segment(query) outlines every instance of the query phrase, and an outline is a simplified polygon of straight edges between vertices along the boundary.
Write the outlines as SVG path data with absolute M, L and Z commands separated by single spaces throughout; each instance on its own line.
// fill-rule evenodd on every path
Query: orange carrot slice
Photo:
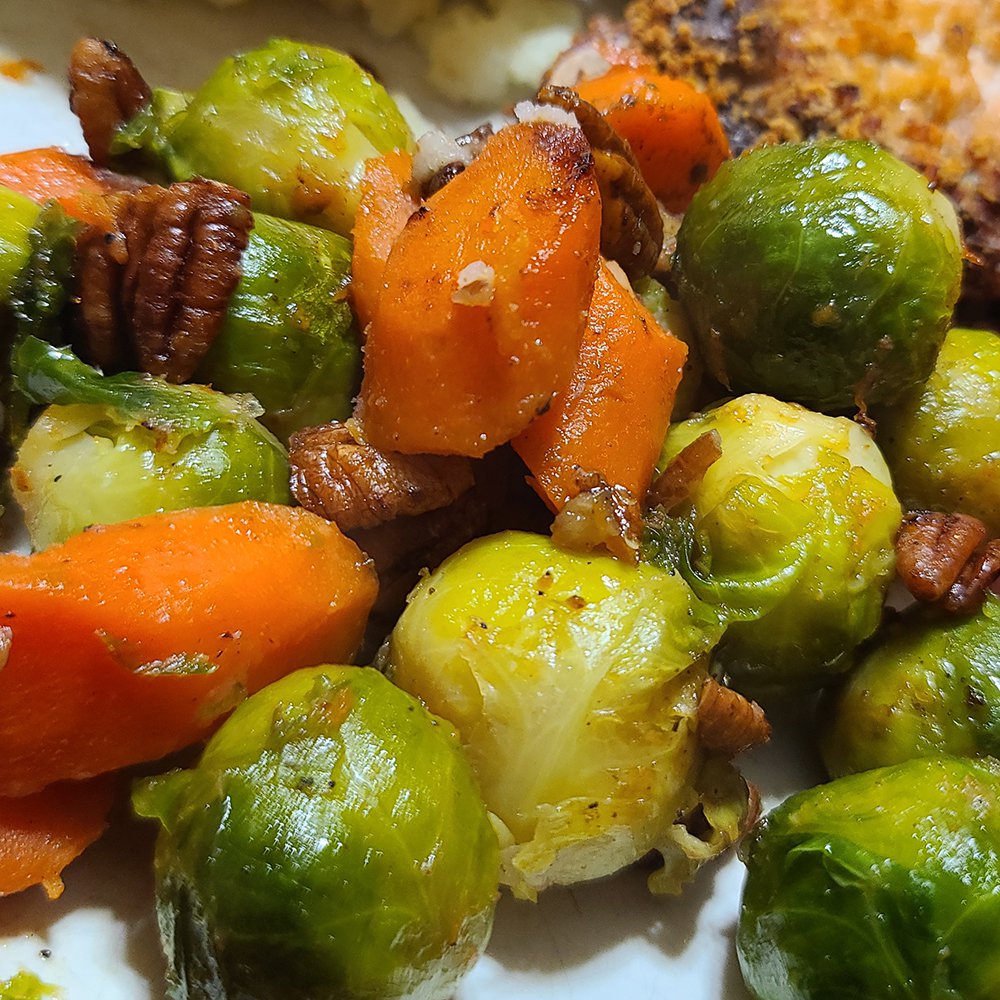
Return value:
M 552 406 L 512 442 L 533 475 L 533 487 L 553 510 L 557 510 L 580 491 L 576 481 L 580 473 L 598 473 L 608 484 L 626 486 L 640 501 L 648 489 L 667 428 L 687 352 L 686 344 L 662 330 L 631 290 L 620 283 L 603 262 L 599 271 L 578 362 L 568 389 L 557 396 Z
M 295 669 L 326 662 L 347 662 L 359 643 L 378 585 L 367 557 L 331 523 L 300 509 L 251 502 L 156 515 L 92 530 L 33 556 L 0 555 L 0 636 L 5 662 L 0 674 L 0 795 L 27 795 L 56 780 L 87 777 L 136 762 L 155 759 L 202 738 L 244 696 Z
M 51 200 L 56 202 L 72 217 L 103 228 L 111 228 L 113 222 L 111 213 L 103 198 L 111 189 L 100 177 L 93 165 L 83 157 L 70 154 L 58 148 L 50 147 L 0 155 L 0 185 L 14 190 L 39 203 Z
M 575 362 L 595 277 L 601 210 L 590 150 L 582 131 L 547 121 L 506 127 L 490 139 L 483 153 L 463 172 L 432 196 L 409 220 L 390 254 L 377 307 L 369 327 L 359 411 L 368 439 L 377 448 L 413 453 L 482 455 L 521 431 L 568 380 Z
M 41 885 L 50 899 L 58 898 L 63 890 L 62 871 L 103 833 L 107 826 L 107 817 L 113 803 L 116 780 L 110 775 L 84 782 L 59 782 L 28 796 L 16 798 L 0 798 L 0 897 L 15 893 L 35 885 Z
M 594 105 L 605 115 L 609 122 L 630 144 L 646 180 L 655 195 L 671 212 L 683 212 L 700 185 L 712 177 L 729 154 L 728 142 L 714 107 L 709 99 L 682 81 L 640 69 L 619 65 L 601 77 L 580 82 L 575 88 L 582 98 Z
M 361 197 L 353 231 L 353 246 L 351 296 L 357 318 L 363 331 L 372 319 L 381 289 L 387 260 L 408 219 L 420 205 L 412 193 L 412 156 L 404 150 L 395 150 L 367 162 L 361 188 Z

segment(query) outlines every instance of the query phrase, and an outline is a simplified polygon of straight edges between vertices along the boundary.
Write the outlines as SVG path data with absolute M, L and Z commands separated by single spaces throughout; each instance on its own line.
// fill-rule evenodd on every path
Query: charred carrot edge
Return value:
M 641 500 L 648 489 L 669 421 L 687 352 L 686 344 L 663 330 L 630 290 L 601 262 L 577 365 L 567 390 L 512 443 L 532 474 L 534 488 L 553 510 L 557 510 L 580 491 L 576 481 L 581 473 L 598 473 L 608 484 L 624 486 Z
M 367 437 L 377 448 L 414 453 L 481 455 L 519 433 L 569 378 L 577 353 L 595 277 L 600 226 L 600 203 L 589 146 L 580 130 L 547 122 L 513 125 L 497 133 L 468 168 L 431 197 L 410 218 L 391 251 L 375 313 L 369 325 L 359 412 Z

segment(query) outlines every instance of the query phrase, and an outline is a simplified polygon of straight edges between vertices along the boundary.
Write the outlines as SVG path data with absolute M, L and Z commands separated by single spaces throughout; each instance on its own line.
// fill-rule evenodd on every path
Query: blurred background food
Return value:
M 1000 116 L 1000 4 L 993 0 L 876 0 L 860 8 L 850 0 L 635 0 L 625 9 L 630 32 L 665 70 L 705 88 L 719 108 L 735 154 L 758 143 L 835 136 L 874 140 L 917 168 L 954 200 L 962 215 L 968 248 L 983 264 L 968 269 L 967 294 L 981 315 L 996 317 L 994 301 L 1000 296 L 1000 162 L 996 124 Z

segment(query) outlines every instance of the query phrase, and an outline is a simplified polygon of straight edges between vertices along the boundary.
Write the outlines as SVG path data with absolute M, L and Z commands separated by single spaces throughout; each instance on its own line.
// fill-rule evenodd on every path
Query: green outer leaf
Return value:
M 917 172 L 874 144 L 836 139 L 762 147 L 726 163 L 696 194 L 678 232 L 674 271 L 680 295 L 714 376 L 734 390 L 764 392 L 826 411 L 846 410 L 861 401 L 891 403 L 929 377 L 961 287 L 962 248 L 955 208 Z
M 890 466 L 899 495 L 909 509 L 956 511 L 974 515 L 985 522 L 992 537 L 1000 536 L 1000 419 L 1000 335 L 993 331 L 956 329 L 949 331 L 934 369 L 927 383 L 896 406 L 877 411 L 878 439 Z
M 252 996 L 258 1000 L 393 1000 L 443 1000 L 451 995 L 458 977 L 477 957 L 488 936 L 497 889 L 498 845 L 481 799 L 451 729 L 371 669 L 327 666 L 296 672 L 245 702 L 210 742 L 196 770 L 173 773 L 138 786 L 133 800 L 138 813 L 161 820 L 156 859 L 158 911 L 176 996 Z
M 231 184 L 250 193 L 256 211 L 307 221 L 349 236 L 358 202 L 365 160 L 393 149 L 413 145 L 409 129 L 389 93 L 347 55 L 327 48 L 275 39 L 260 48 L 225 60 L 182 110 L 164 122 L 159 142 L 173 180 L 185 180 L 198 174 Z
M 872 642 L 858 665 L 828 700 L 821 744 L 824 761 L 830 773 L 836 776 L 941 753 L 1000 756 L 1000 597 L 989 595 L 983 607 L 971 616 L 940 615 L 919 607 L 890 623 Z
M 999 963 L 983 959 L 997 953 L 1000 936 L 1000 765 L 995 761 L 974 761 L 947 757 L 916 761 L 845 778 L 792 797 L 767 817 L 741 849 L 748 871 L 737 938 L 740 961 L 747 984 L 758 1000 L 993 1000 L 1000 989 Z
M 124 373 L 106 376 L 77 358 L 69 348 L 49 344 L 29 335 L 16 345 L 12 358 L 15 389 L 34 404 L 97 404 L 109 407 L 122 423 L 142 424 L 151 430 L 171 435 L 207 433 L 222 424 L 244 422 L 260 415 L 261 409 L 254 399 L 230 397 L 198 385 L 173 385 L 151 375 L 139 373 Z

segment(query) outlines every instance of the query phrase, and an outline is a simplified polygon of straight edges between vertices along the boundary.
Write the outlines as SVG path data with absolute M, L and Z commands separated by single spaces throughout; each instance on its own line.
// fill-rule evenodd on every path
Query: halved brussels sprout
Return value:
M 993 535 L 1000 535 L 1000 339 L 1000 334 L 984 330 L 952 329 L 948 334 L 928 383 L 894 407 L 877 412 L 878 439 L 892 471 L 901 500 L 910 508 L 968 513 L 984 520 Z
M 1000 769 L 997 761 L 947 757 L 913 761 L 844 778 L 794 796 L 769 815 L 740 849 L 748 870 L 737 937 L 740 964 L 749 989 L 758 1000 L 990 1000 L 1000 996 Z
M 350 279 L 351 245 L 346 239 L 317 228 L 258 214 L 241 262 L 242 277 L 229 303 L 224 324 L 195 376 L 225 393 L 251 393 L 265 409 L 261 420 L 284 441 L 297 429 L 349 417 L 353 398 L 360 382 L 361 348 L 346 290 Z
M 241 997 L 262 1000 L 445 1000 L 484 948 L 490 932 L 498 882 L 498 841 L 453 731 L 375 671 L 364 668 L 323 666 L 291 674 L 244 702 L 211 740 L 197 768 L 145 781 L 133 795 L 136 811 L 163 824 L 156 847 L 157 909 L 173 998 Z
M 955 210 L 925 178 L 884 150 L 866 142 L 826 139 L 820 141 L 763 147 L 728 162 L 698 191 L 679 229 L 674 269 L 680 297 L 690 316 L 712 375 L 734 390 L 764 392 L 826 411 L 895 400 L 929 376 L 958 296 L 962 269 L 962 247 Z
M 738 686 L 756 690 L 777 686 L 818 686 L 849 667 L 851 650 L 876 629 L 895 563 L 894 540 L 902 518 L 885 463 L 870 437 L 852 420 L 825 416 L 761 395 L 746 395 L 674 426 L 668 433 L 659 465 L 661 470 L 687 445 L 713 429 L 720 435 L 722 453 L 675 517 L 652 517 L 645 549 L 648 558 L 678 569 L 699 598 L 715 606 L 729 627 L 714 657 Z
M 696 736 L 696 712 L 708 654 L 722 632 L 715 615 L 695 598 L 681 579 L 648 566 L 634 567 L 607 556 L 585 556 L 562 551 L 543 536 L 512 532 L 472 541 L 419 584 L 391 636 L 385 659 L 391 678 L 457 727 L 489 807 L 502 821 L 503 880 L 519 897 L 532 898 L 544 887 L 606 876 L 656 849 L 664 855 L 664 868 L 649 879 L 652 891 L 673 892 L 706 860 L 733 843 L 747 814 L 747 787 L 726 761 L 704 755 Z M 684 824 L 696 812 L 709 827 L 699 839 Z
M 228 183 L 250 194 L 255 210 L 315 224 L 349 236 L 358 204 L 365 161 L 390 150 L 412 145 L 412 136 L 400 112 L 384 88 L 347 55 L 327 48 L 275 39 L 258 49 L 226 59 L 190 98 L 162 93 L 116 138 L 111 151 L 122 155 L 139 148 L 155 158 L 161 157 L 174 180 L 186 180 L 198 175 Z
M 288 459 L 283 447 L 255 418 L 262 411 L 250 398 L 231 398 L 201 386 L 174 386 L 152 376 L 127 373 L 105 378 L 68 351 L 28 336 L 14 349 L 13 366 L 16 392 L 36 404 L 51 404 L 37 420 L 21 444 L 11 476 L 14 497 L 21 506 L 33 546 L 38 549 L 60 542 L 93 523 L 113 523 L 150 513 L 253 499 L 277 503 L 290 503 Z
M 831 775 L 836 776 L 900 762 L 911 758 L 945 753 L 963 755 L 1000 755 L 1000 597 L 990 596 L 976 614 L 968 617 L 930 613 L 916 608 L 890 624 L 825 706 L 826 722 L 821 742 L 823 759 Z

